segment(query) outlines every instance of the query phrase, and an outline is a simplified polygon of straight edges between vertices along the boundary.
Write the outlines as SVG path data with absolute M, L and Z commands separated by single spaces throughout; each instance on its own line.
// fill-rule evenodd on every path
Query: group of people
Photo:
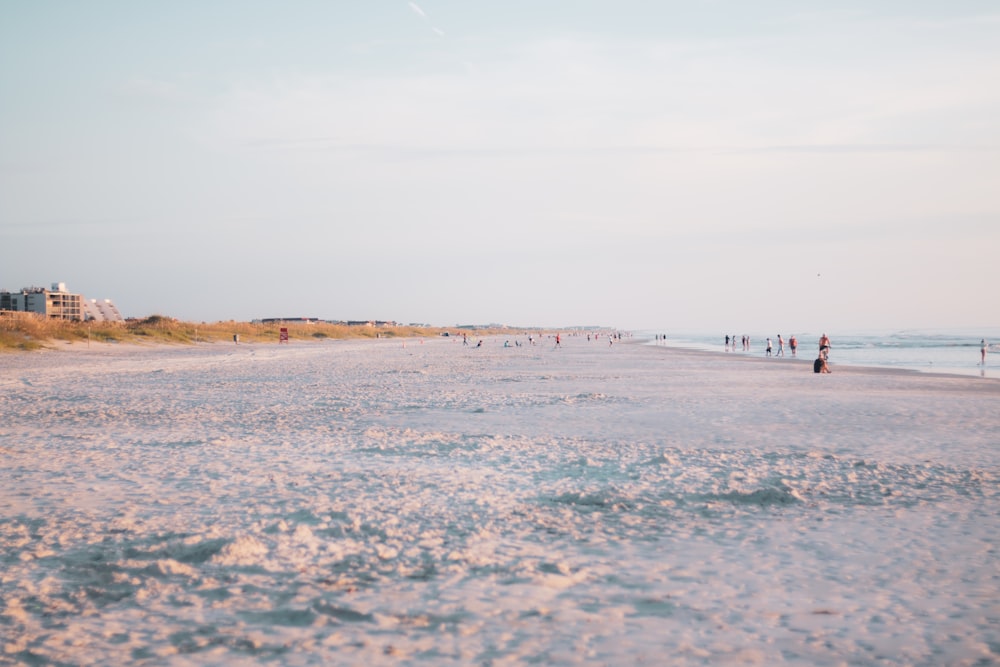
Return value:
M 774 356 L 784 356 L 785 341 L 779 333 L 777 336 L 777 350 L 775 353 L 772 342 L 770 337 L 766 338 L 766 343 L 765 356 L 771 357 L 773 352 Z M 793 334 L 788 340 L 788 344 L 793 357 L 797 356 L 798 340 Z M 746 345 L 749 346 L 748 338 Z
M 609 346 L 612 346 L 616 340 L 621 341 L 623 334 L 619 332 L 604 332 L 602 333 L 590 333 L 586 334 L 587 341 L 598 341 L 602 335 L 608 340 Z M 563 337 L 561 333 L 556 333 L 548 336 L 554 340 L 554 346 L 557 350 L 562 348 Z M 512 342 L 509 338 L 503 344 L 503 348 L 517 347 L 521 347 L 522 343 L 516 339 Z M 535 345 L 538 339 L 535 336 L 528 334 L 527 339 L 529 345 Z M 469 340 L 467 334 L 462 333 L 462 342 L 463 346 L 469 346 Z M 483 346 L 483 340 L 479 338 L 474 347 L 479 348 Z
M 818 343 L 819 348 L 818 355 L 814 362 L 813 367 L 815 373 L 830 373 L 829 360 L 829 355 L 831 347 L 831 340 L 827 334 L 823 333 L 820 337 Z M 777 345 L 776 349 L 770 337 L 766 337 L 765 357 L 784 356 L 785 341 L 779 333 L 777 337 Z M 989 346 L 984 337 L 980 344 L 981 359 L 979 365 L 985 367 L 987 353 Z M 726 335 L 725 339 L 726 351 L 736 351 L 737 337 Z M 793 335 L 787 340 L 792 356 L 796 356 L 797 346 L 797 338 Z M 743 351 L 750 351 L 750 336 L 743 336 L 741 340 Z
M 766 338 L 765 356 L 784 356 L 785 344 L 785 340 L 779 333 L 777 336 L 777 347 L 776 351 L 771 337 Z M 725 335 L 725 348 L 727 352 L 731 349 L 736 352 L 737 337 Z M 798 342 L 796 337 L 793 334 L 787 341 L 792 357 L 796 356 L 797 352 Z M 751 346 L 751 340 L 749 336 L 745 335 L 740 338 L 743 351 L 749 351 Z
M 727 352 L 731 349 L 736 352 L 736 343 L 737 339 L 735 335 L 731 336 L 727 335 L 725 337 L 725 348 Z M 741 337 L 742 349 L 744 351 L 750 351 L 750 337 L 746 335 Z
M 831 373 L 828 361 L 831 342 L 827 334 L 823 333 L 819 340 L 819 353 L 813 365 L 814 373 Z M 777 344 L 777 349 L 769 336 L 765 340 L 765 357 L 779 356 L 784 357 L 785 341 L 781 334 L 776 336 Z M 731 349 L 736 352 L 737 337 L 725 335 L 725 348 L 727 352 Z M 798 340 L 793 334 L 787 341 L 792 356 L 797 357 Z M 741 339 L 742 348 L 745 352 L 750 350 L 751 341 L 749 336 L 744 335 Z M 985 341 L 984 343 L 983 358 L 985 362 Z

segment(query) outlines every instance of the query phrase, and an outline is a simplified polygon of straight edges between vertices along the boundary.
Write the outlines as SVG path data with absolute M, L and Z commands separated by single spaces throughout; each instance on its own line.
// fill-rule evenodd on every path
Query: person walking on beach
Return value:
M 981 341 L 981 365 L 985 367 L 985 362 L 988 346 L 987 342 L 983 338 Z
M 796 356 L 797 342 L 795 335 L 792 335 L 789 340 L 789 344 L 792 356 L 794 357 Z
M 561 347 L 561 338 L 560 334 L 556 334 L 555 341 L 555 347 L 557 348 Z
M 772 342 L 769 336 L 766 339 L 766 349 L 765 356 L 767 357 L 771 357 L 772 355 Z
M 784 342 L 781 335 L 779 333 L 777 336 L 778 347 L 776 356 L 784 356 Z
M 831 342 L 829 338 L 824 332 L 819 340 L 819 348 L 820 356 L 824 358 L 824 359 L 828 359 Z

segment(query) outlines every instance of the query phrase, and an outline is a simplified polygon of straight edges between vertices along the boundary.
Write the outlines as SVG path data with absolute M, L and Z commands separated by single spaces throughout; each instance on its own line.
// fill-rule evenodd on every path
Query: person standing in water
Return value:
M 981 365 L 985 367 L 985 362 L 988 346 L 987 342 L 983 338 L 981 341 Z
M 794 357 L 796 356 L 797 342 L 795 335 L 792 335 L 789 339 L 789 344 L 792 356 Z
M 828 359 L 831 342 L 829 338 L 824 332 L 819 340 L 819 350 L 820 354 L 824 359 Z

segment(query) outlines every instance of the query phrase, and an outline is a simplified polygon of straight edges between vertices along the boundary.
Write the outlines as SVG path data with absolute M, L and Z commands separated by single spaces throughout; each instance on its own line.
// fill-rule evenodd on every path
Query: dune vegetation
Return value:
M 335 339 L 425 337 L 439 336 L 449 332 L 455 335 L 455 329 L 405 326 L 361 326 L 320 322 L 266 323 L 227 321 L 208 323 L 187 322 L 160 315 L 120 322 L 87 322 L 50 319 L 29 313 L 3 312 L 0 316 L 0 351 L 27 351 L 49 348 L 58 342 L 81 343 L 123 343 L 190 344 L 232 341 L 234 335 L 238 335 L 241 342 L 253 343 L 278 342 L 281 328 L 286 326 L 290 340 L 314 340 Z M 466 334 L 479 336 L 513 330 L 493 329 L 463 330 Z

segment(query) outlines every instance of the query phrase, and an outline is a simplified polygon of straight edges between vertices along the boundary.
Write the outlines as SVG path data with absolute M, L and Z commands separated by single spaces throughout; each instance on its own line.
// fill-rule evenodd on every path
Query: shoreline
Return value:
M 111 356 L 116 350 L 123 353 L 147 350 L 175 350 L 179 352 L 184 350 L 299 349 L 318 347 L 331 343 L 363 343 L 367 341 L 374 345 L 407 347 L 407 343 L 420 346 L 425 342 L 458 344 L 459 339 L 436 336 L 377 338 L 360 336 L 349 338 L 296 339 L 281 344 L 270 341 L 241 341 L 237 344 L 227 341 L 168 342 L 159 340 L 149 341 L 133 340 L 117 342 L 54 340 L 37 350 L 19 350 L 8 356 L 0 353 L 0 359 L 31 356 L 23 353 L 46 354 L 50 353 Z M 801 366 L 812 376 L 811 360 L 800 357 L 769 358 L 742 353 L 725 352 L 670 345 L 659 345 L 643 340 L 625 338 L 617 343 L 662 350 L 672 355 L 712 358 L 716 360 L 744 363 L 776 368 Z M 846 362 L 830 361 L 831 375 L 876 375 L 960 379 L 997 382 L 1000 378 L 1000 368 L 997 376 L 981 375 L 942 371 L 924 371 L 915 369 L 851 364 Z M 489 333 L 482 336 L 483 340 L 502 340 L 506 334 Z
M 912 368 L 897 368 L 886 366 L 853 364 L 849 362 L 839 362 L 834 359 L 828 361 L 832 374 L 839 371 L 835 369 L 844 369 L 838 372 L 880 374 L 894 374 L 936 377 L 965 378 L 966 379 L 994 381 L 1000 380 L 1000 366 L 995 369 L 996 376 L 982 374 L 978 376 L 972 373 L 968 373 L 931 370 L 920 370 Z M 769 358 L 741 352 L 731 352 L 707 350 L 690 347 L 672 345 L 668 343 L 659 345 L 645 341 L 626 341 L 632 343 L 661 349 L 686 352 L 728 359 L 739 359 L 744 361 L 764 364 L 795 363 L 811 365 L 814 361 L 803 357 L 773 357 Z

